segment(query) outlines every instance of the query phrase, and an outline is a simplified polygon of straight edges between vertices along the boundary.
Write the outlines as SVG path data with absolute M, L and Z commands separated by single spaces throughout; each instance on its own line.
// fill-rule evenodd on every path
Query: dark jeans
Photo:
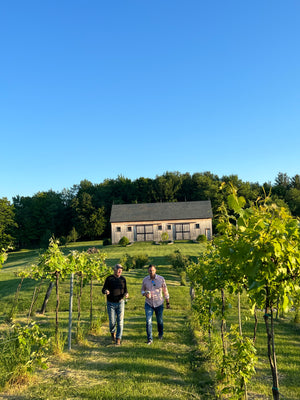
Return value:
M 163 335 L 163 313 L 164 305 L 159 306 L 155 308 L 147 304 L 149 303 L 145 303 L 146 326 L 147 337 L 148 341 L 153 340 L 152 331 L 152 320 L 153 312 L 155 312 L 157 323 L 157 327 L 159 336 L 162 337 Z

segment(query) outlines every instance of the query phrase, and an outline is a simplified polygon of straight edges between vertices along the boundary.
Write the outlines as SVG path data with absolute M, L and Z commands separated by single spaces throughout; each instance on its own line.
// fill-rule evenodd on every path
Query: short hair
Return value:
M 122 269 L 123 271 L 123 266 L 120 264 L 116 264 L 113 269 L 115 270 Z

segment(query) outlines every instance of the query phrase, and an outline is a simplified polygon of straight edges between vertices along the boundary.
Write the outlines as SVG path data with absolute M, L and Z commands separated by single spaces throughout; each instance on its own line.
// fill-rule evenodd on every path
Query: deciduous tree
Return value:
M 17 226 L 17 225 L 14 218 L 14 208 L 10 203 L 7 198 L 1 198 L 0 201 L 0 252 L 2 248 L 7 248 L 7 247 L 12 245 L 14 241 L 13 232 L 14 228 L 18 227 Z

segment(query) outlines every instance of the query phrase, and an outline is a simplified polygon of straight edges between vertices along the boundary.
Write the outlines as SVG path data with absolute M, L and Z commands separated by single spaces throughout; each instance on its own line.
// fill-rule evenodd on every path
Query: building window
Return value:
M 121 232 L 121 227 L 116 227 L 116 232 Z
M 195 224 L 195 229 L 200 229 L 200 224 Z
M 171 225 L 167 225 L 167 230 L 171 230 Z
M 128 228 L 127 226 L 127 231 L 130 232 L 132 231 L 132 227 L 130 225 Z
M 158 227 L 158 231 L 159 229 L 161 232 L 162 228 L 162 225 L 159 225 Z

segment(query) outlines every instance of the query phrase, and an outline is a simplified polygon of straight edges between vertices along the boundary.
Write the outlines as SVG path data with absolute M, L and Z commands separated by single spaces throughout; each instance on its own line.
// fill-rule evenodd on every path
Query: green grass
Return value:
M 275 336 L 275 345 L 278 371 L 279 373 L 279 386 L 281 398 L 285 400 L 299 400 L 300 386 L 299 378 L 300 362 L 300 328 L 299 324 L 293 324 L 294 313 L 292 311 L 274 322 Z M 258 360 L 256 367 L 256 372 L 248 386 L 249 396 L 249 400 L 255 399 L 266 400 L 272 400 L 272 381 L 271 372 L 267 355 L 267 338 L 263 311 L 257 311 L 258 320 L 257 335 L 255 345 L 257 350 Z M 250 312 L 246 303 L 246 299 L 242 297 L 242 310 L 243 334 L 251 338 L 253 337 L 254 323 L 254 317 Z M 230 301 L 230 295 L 227 300 L 232 303 L 232 308 L 229 312 L 227 320 L 227 330 L 230 330 L 230 324 L 238 324 L 237 311 L 237 306 L 235 301 Z M 218 330 L 220 326 L 216 326 Z
M 180 277 L 168 264 L 168 255 L 179 249 L 182 253 L 196 258 L 201 255 L 204 245 L 185 242 L 159 246 L 148 243 L 137 243 L 129 247 L 111 246 L 102 247 L 102 242 L 74 243 L 63 249 L 67 254 L 71 249 L 84 250 L 95 245 L 107 254 L 107 264 L 113 266 L 126 253 L 133 255 L 147 253 L 151 262 L 157 266 L 157 272 L 166 278 L 170 294 L 171 310 L 164 310 L 165 336 L 164 341 L 157 341 L 155 335 L 153 346 L 147 346 L 146 339 L 144 309 L 144 300 L 140 293 L 142 279 L 147 273 L 147 269 L 124 271 L 128 285 L 130 297 L 126 306 L 123 342 L 119 348 L 111 344 L 107 320 L 103 322 L 99 332 L 87 335 L 87 339 L 78 345 L 73 339 L 71 352 L 66 350 L 61 356 L 51 356 L 48 370 L 38 371 L 27 386 L 8 388 L 0 395 L 0 399 L 26 400 L 31 399 L 41 400 L 68 399 L 130 399 L 134 400 L 175 399 L 213 399 L 213 378 L 211 365 L 206 356 L 207 344 L 203 342 L 198 346 L 190 326 L 191 312 L 188 286 L 180 286 Z M 291 322 L 292 313 L 277 321 L 275 325 L 277 359 L 280 378 L 279 385 L 284 399 L 299 400 L 300 340 L 300 328 Z M 33 250 L 11 253 L 0 272 L 0 328 L 4 328 L 5 314 L 9 313 L 20 279 L 14 274 L 37 261 L 39 252 Z M 262 313 L 259 318 L 257 340 L 258 358 L 257 373 L 248 386 L 250 400 L 258 399 L 267 400 L 272 399 L 271 390 L 272 385 L 270 369 L 266 355 L 266 336 Z M 36 282 L 25 280 L 22 287 L 18 304 L 18 319 L 25 321 Z M 53 291 L 47 307 L 47 313 L 43 316 L 36 314 L 34 318 L 48 335 L 54 331 L 55 290 Z M 60 326 L 66 338 L 68 319 L 69 293 L 69 281 L 61 284 Z M 105 299 L 101 292 L 102 285 L 94 283 L 94 317 L 99 321 L 103 316 L 105 309 Z M 87 327 L 89 316 L 89 286 L 84 288 L 82 306 L 82 326 Z M 243 313 L 243 332 L 251 337 L 253 328 L 253 318 L 244 306 Z M 41 306 L 48 284 L 46 281 L 42 286 L 34 310 L 38 310 Z M 228 324 L 237 322 L 236 309 L 232 308 Z M 77 303 L 74 298 L 74 328 L 76 324 Z M 156 321 L 152 327 L 156 334 Z
M 206 380 L 199 385 L 197 377 L 191 365 L 197 347 L 189 325 L 190 311 L 189 288 L 180 285 L 179 275 L 167 264 L 167 256 L 176 250 L 177 245 L 156 246 L 149 243 L 139 244 L 128 247 L 110 246 L 102 248 L 108 255 L 107 264 L 113 266 L 125 252 L 131 254 L 148 253 L 151 262 L 156 264 L 158 273 L 164 276 L 167 282 L 171 299 L 171 309 L 164 312 L 165 336 L 164 341 L 158 341 L 155 336 L 157 322 L 154 322 L 154 342 L 152 346 L 146 344 L 144 308 L 144 299 L 140 294 L 142 280 L 147 274 L 147 269 L 126 271 L 124 275 L 127 279 L 130 297 L 126 306 L 122 347 L 117 347 L 111 344 L 107 320 L 102 326 L 100 333 L 88 335 L 87 340 L 80 344 L 72 340 L 72 350 L 64 352 L 62 357 L 52 356 L 49 369 L 45 371 L 39 371 L 28 386 L 14 387 L 6 390 L 5 396 L 17 399 L 179 399 L 201 399 L 209 397 L 203 395 L 211 385 L 209 373 L 205 372 Z M 14 275 L 18 270 L 28 267 L 37 260 L 38 251 L 25 251 L 21 253 L 11 253 L 1 273 L 2 274 L 0 306 L 4 312 L 8 311 L 20 280 Z M 25 320 L 34 287 L 37 283 L 26 279 L 23 284 L 18 305 L 18 318 Z M 48 303 L 46 316 L 36 314 L 35 318 L 45 332 L 50 333 L 54 328 L 55 293 L 53 293 Z M 65 282 L 61 287 L 60 325 L 66 336 L 68 319 L 69 283 Z M 98 318 L 105 309 L 105 299 L 101 292 L 101 284 L 95 284 L 95 314 Z M 82 325 L 87 324 L 89 315 L 89 287 L 84 287 Z M 188 254 L 199 256 L 201 251 L 201 245 L 186 243 L 180 243 L 180 249 Z M 94 245 L 102 249 L 101 244 L 93 242 L 73 245 L 64 250 L 67 252 L 71 249 L 85 250 Z M 42 287 L 35 309 L 40 308 L 48 283 L 44 283 Z M 76 318 L 77 304 L 74 300 L 74 318 Z

